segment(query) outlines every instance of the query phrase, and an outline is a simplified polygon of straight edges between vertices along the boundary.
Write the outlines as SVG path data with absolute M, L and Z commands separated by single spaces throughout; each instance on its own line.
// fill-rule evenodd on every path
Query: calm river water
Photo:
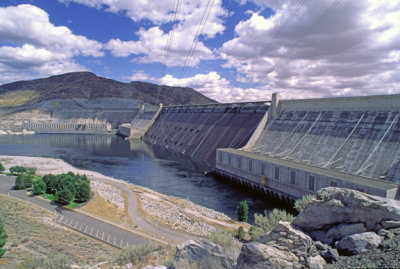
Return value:
M 232 218 L 236 218 L 236 208 L 240 201 L 245 200 L 249 203 L 251 222 L 253 221 L 252 215 L 256 212 L 260 213 L 266 210 L 277 206 L 270 201 L 265 200 L 230 184 L 219 181 L 211 177 L 206 177 L 203 170 L 195 163 L 185 158 L 178 158 L 164 150 L 151 148 L 141 141 L 131 143 L 118 136 L 98 135 L 46 134 L 18 136 L 0 136 L 0 154 L 60 158 L 76 167 L 97 171 L 103 174 L 149 188 L 164 194 L 182 197 L 191 201 L 227 214 Z

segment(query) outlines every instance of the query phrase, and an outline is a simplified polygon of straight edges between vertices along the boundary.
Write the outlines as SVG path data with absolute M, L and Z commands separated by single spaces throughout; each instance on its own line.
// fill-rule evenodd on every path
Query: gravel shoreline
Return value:
M 120 179 L 109 177 L 94 171 L 80 169 L 76 168 L 60 159 L 39 157 L 13 156 L 0 155 L 0 161 L 4 166 L 6 170 L 13 166 L 18 165 L 36 168 L 38 175 L 53 174 L 58 174 L 72 172 L 76 174 L 86 175 L 91 181 L 92 190 L 117 207 L 124 208 L 126 203 L 120 189 L 104 182 L 101 180 L 108 180 L 124 184 L 137 193 L 141 207 L 147 217 L 154 219 L 159 223 L 165 224 L 175 229 L 202 236 L 209 236 L 216 226 L 223 226 L 231 230 L 235 230 L 242 224 L 231 219 L 225 214 L 193 203 L 182 198 L 164 195 L 153 190 L 130 183 Z

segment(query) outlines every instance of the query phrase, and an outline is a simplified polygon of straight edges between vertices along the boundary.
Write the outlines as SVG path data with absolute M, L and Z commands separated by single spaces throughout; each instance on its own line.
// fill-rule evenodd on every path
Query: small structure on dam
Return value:
M 148 143 L 161 146 L 173 152 L 183 154 L 196 160 L 208 163 L 211 167 L 215 165 L 216 149 L 225 147 L 236 148 L 244 147 L 263 117 L 269 106 L 266 102 L 260 102 L 258 103 L 211 104 L 205 105 L 171 106 L 162 108 L 161 112 L 158 116 L 154 123 L 148 130 L 142 139 Z
M 311 194 L 323 187 L 334 186 L 354 189 L 377 195 L 399 199 L 398 186 L 400 182 L 400 95 L 294 100 L 279 100 L 279 96 L 274 94 L 271 106 L 246 146 L 240 149 L 233 149 L 229 148 L 217 150 L 216 173 L 263 192 L 285 199 L 294 200 L 306 194 Z

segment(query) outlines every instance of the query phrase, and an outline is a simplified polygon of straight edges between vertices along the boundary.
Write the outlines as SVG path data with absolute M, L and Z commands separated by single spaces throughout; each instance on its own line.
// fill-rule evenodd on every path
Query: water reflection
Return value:
M 225 213 L 232 217 L 235 217 L 236 206 L 243 200 L 247 200 L 250 208 L 250 216 L 255 212 L 261 212 L 265 209 L 276 206 L 239 188 L 204 175 L 204 171 L 210 167 L 206 164 L 192 161 L 186 156 L 174 154 L 162 148 L 147 145 L 139 140 L 129 142 L 118 136 L 101 135 L 55 134 L 43 134 L 28 136 L 0 136 L 0 154 L 9 155 L 16 155 L 60 158 L 77 167 L 92 170 L 142 186 L 147 187 L 162 193 L 185 198 L 199 204 Z

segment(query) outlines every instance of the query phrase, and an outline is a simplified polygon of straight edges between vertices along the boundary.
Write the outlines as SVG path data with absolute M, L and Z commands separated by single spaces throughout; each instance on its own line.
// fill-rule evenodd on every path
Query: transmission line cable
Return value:
M 202 33 L 203 31 L 210 14 L 215 1 L 216 0 L 209 0 L 203 14 L 194 37 L 192 41 L 192 43 L 187 55 L 184 65 L 181 70 L 178 80 L 178 86 L 175 86 L 173 92 L 171 100 L 173 100 L 175 97 L 177 87 L 180 87 L 187 69 L 187 67 L 189 64 L 199 41 L 199 37 Z
M 165 48 L 161 71 L 160 72 L 160 78 L 161 78 L 165 75 L 167 67 L 167 62 L 169 55 L 169 54 L 173 41 L 174 32 L 173 25 L 170 31 L 169 31 Z M 180 0 L 174 0 L 173 7 L 174 12 L 172 13 L 171 14 L 170 20 L 170 24 L 177 20 L 177 16 L 179 12 L 180 6 Z M 161 87 L 159 84 L 158 88 L 157 99 L 156 103 L 158 103 L 160 95 Z

